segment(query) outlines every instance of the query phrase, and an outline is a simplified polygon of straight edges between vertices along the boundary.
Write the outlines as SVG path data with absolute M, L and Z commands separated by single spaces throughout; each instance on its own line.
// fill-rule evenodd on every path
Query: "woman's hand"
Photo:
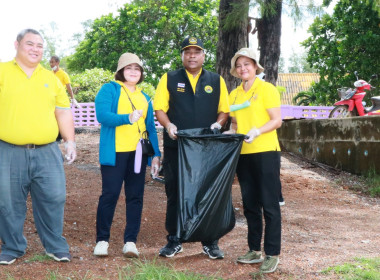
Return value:
M 160 157 L 156 156 L 154 157 L 153 157 L 151 165 L 151 174 L 153 178 L 157 177 L 158 175 L 158 171 L 159 173 L 161 163 L 160 162 Z
M 135 123 L 137 121 L 142 117 L 143 111 L 141 110 L 137 110 L 133 111 L 130 115 L 129 113 L 129 120 L 131 124 Z
M 261 134 L 260 130 L 254 127 L 254 128 L 251 129 L 247 134 L 247 136 L 250 138 L 243 140 L 247 143 L 250 143 L 257 137 Z

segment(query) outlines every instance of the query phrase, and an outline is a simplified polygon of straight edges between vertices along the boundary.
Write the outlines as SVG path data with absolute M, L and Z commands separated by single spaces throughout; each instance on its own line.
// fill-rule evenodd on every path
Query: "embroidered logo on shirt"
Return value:
M 213 88 L 211 86 L 207 85 L 206 85 L 204 89 L 206 93 L 210 93 L 209 94 L 213 92 Z
M 48 88 L 50 86 L 48 84 L 44 84 L 44 87 Z
M 185 92 L 185 83 L 178 83 L 177 86 L 177 92 Z

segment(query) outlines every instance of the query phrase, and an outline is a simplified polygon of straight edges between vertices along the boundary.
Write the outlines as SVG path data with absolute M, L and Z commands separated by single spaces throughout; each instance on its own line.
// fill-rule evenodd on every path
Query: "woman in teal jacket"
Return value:
M 104 256 L 108 255 L 110 232 L 115 209 L 121 190 L 123 182 L 126 200 L 126 225 L 124 234 L 123 253 L 126 257 L 138 257 L 139 253 L 136 247 L 137 236 L 140 229 L 144 189 L 146 165 L 151 162 L 151 173 L 156 176 L 160 166 L 160 155 L 151 99 L 136 86 L 144 80 L 142 63 L 136 55 L 131 53 L 124 53 L 119 59 L 117 70 L 115 76 L 116 82 L 111 82 L 102 86 L 95 99 L 96 116 L 101 125 L 99 151 L 99 160 L 101 165 L 102 185 L 102 193 L 100 197 L 97 212 L 96 230 L 97 234 L 94 255 L 99 256 Z M 155 153 L 152 159 L 145 155 L 135 163 L 136 147 L 141 135 L 145 130 L 147 131 Z M 141 164 L 140 168 L 135 169 L 135 164 Z

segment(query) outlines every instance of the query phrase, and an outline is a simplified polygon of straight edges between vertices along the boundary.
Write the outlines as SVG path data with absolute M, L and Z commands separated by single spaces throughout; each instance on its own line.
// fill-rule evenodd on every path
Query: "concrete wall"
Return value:
M 309 119 L 284 121 L 281 128 L 278 131 L 278 136 L 283 150 L 289 151 L 315 161 L 356 174 L 364 174 L 371 169 L 375 169 L 378 175 L 380 172 L 380 116 L 370 116 L 366 117 L 358 117 L 343 119 L 323 119 L 317 120 Z

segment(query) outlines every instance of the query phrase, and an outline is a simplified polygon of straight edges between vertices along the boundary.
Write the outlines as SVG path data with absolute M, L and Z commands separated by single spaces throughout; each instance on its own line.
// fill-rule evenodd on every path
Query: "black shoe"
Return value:
M 168 243 L 165 247 L 161 248 L 159 252 L 159 256 L 167 257 L 169 258 L 174 256 L 179 253 L 183 251 L 183 249 L 181 243 L 168 242 Z
M 211 245 L 209 246 L 203 246 L 203 253 L 209 256 L 209 258 L 214 259 L 223 259 L 224 257 L 224 252 L 219 249 L 218 245 Z
M 17 258 L 13 256 L 4 254 L 0 254 L 0 265 L 9 265 L 13 263 Z
M 46 251 L 46 255 L 52 258 L 56 261 L 61 262 L 69 262 L 71 261 L 71 257 L 70 253 L 47 253 Z

